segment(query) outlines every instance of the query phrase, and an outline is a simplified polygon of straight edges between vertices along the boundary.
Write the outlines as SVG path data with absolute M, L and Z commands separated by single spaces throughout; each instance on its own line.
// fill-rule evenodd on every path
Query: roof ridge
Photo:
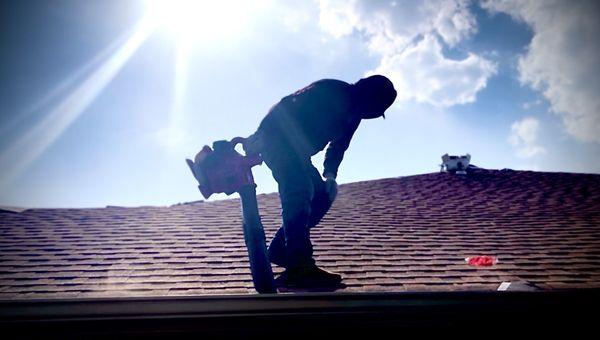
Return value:
M 175 203 L 168 205 L 150 205 L 130 206 L 108 205 L 104 207 L 45 207 L 37 208 L 33 207 L 25 208 L 20 207 L 0 206 L 0 211 L 19 213 L 29 210 L 85 210 L 108 209 L 131 209 L 154 208 L 158 209 L 163 208 L 182 207 L 190 205 L 196 205 L 202 203 L 211 204 L 215 202 L 222 202 L 235 200 L 239 200 L 239 197 L 228 197 L 223 199 L 207 200 L 199 200 Z M 487 173 L 492 174 L 513 172 L 511 173 L 523 174 L 527 173 L 538 174 L 568 175 L 600 177 L 600 174 L 556 171 L 515 170 L 510 168 L 496 169 L 490 169 L 477 167 L 471 170 L 473 174 L 479 175 Z M 350 186 L 391 180 L 406 179 L 412 179 L 422 177 L 444 175 L 449 174 L 446 172 L 435 171 L 432 172 L 400 176 L 354 181 L 355 182 L 340 183 L 338 187 L 343 188 Z M 258 196 L 266 196 L 278 194 L 277 192 L 271 192 L 267 193 L 259 193 Z

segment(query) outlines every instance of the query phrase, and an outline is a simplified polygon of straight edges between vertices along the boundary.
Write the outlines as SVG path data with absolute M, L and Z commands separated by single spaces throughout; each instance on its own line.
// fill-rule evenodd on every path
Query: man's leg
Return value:
M 269 247 L 269 254 L 272 262 L 286 266 L 286 270 L 276 279 L 282 286 L 304 288 L 329 287 L 339 287 L 342 280 L 340 275 L 326 271 L 317 267 L 312 256 L 313 248 L 310 239 L 310 223 L 318 223 L 331 204 L 327 202 L 323 203 L 320 199 L 315 200 L 315 186 L 323 186 L 318 191 L 324 193 L 324 185 L 319 175 L 318 181 L 313 182 L 313 173 L 319 174 L 308 160 L 299 164 L 294 161 L 273 159 L 268 155 L 263 158 L 272 171 L 279 185 L 279 192 L 281 200 L 283 225 L 279 232 L 279 238 L 276 236 Z M 284 260 L 279 261 L 275 260 L 275 249 L 279 249 Z M 315 214 L 311 214 L 311 208 L 313 204 L 318 210 Z
M 272 153 L 263 154 L 264 161 L 269 166 L 278 185 L 282 211 L 282 227 L 279 229 L 269 247 L 269 253 L 272 262 L 279 265 L 296 266 L 314 264 L 312 257 L 312 247 L 308 225 L 312 200 L 314 193 L 314 189 L 308 168 L 309 160 L 303 161 L 285 150 L 276 154 Z
M 328 211 L 332 204 L 326 191 L 324 182 L 317 169 L 310 163 L 309 171 L 314 192 L 311 202 L 310 214 L 308 218 L 307 226 L 310 229 L 317 225 Z M 272 263 L 283 267 L 287 267 L 285 256 L 286 252 L 285 247 L 285 230 L 283 225 L 278 229 L 269 246 L 269 255 Z
M 329 195 L 325 189 L 325 183 L 320 174 L 318 170 L 311 164 L 311 177 L 313 185 L 314 190 L 314 194 L 311 203 L 311 212 L 308 223 L 308 227 L 312 228 L 316 226 L 326 214 L 329 210 L 333 202 L 329 199 Z

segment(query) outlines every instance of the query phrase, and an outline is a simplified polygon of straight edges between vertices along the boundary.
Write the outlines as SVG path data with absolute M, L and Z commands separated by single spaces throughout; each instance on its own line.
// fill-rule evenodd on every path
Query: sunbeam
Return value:
M 169 148 L 173 148 L 181 146 L 186 140 L 187 135 L 183 125 L 183 119 L 185 112 L 185 101 L 187 88 L 188 72 L 190 53 L 189 54 L 190 44 L 183 42 L 179 42 L 176 46 L 175 55 L 174 72 L 172 92 L 172 102 L 171 104 L 168 125 L 163 129 L 158 132 L 158 139 L 161 144 Z
M 147 20 L 142 20 L 136 27 L 131 34 L 118 50 L 84 80 L 58 104 L 38 123 L 30 129 L 0 155 L 0 162 L 3 174 L 0 180 L 0 188 L 4 188 L 14 180 L 50 146 L 86 109 L 121 69 L 134 53 L 152 32 L 155 26 Z
M 260 1 L 248 1 L 234 0 L 212 1 L 177 0 L 146 0 L 146 18 L 156 26 L 157 30 L 167 34 L 175 49 L 175 57 L 173 91 L 172 101 L 167 126 L 157 132 L 156 137 L 159 143 L 170 150 L 184 146 L 189 139 L 189 135 L 183 124 L 186 112 L 185 100 L 188 76 L 188 67 L 196 49 L 204 49 L 239 39 L 246 28 L 252 15 L 265 4 Z
M 128 38 L 129 35 L 123 35 L 121 38 L 117 39 L 77 70 L 62 80 L 52 89 L 42 97 L 34 102 L 14 116 L 0 127 L 0 135 L 8 133 L 18 128 L 20 124 L 32 115 L 34 115 L 47 108 L 54 103 L 58 102 L 62 96 L 72 89 L 88 75 L 118 50 Z

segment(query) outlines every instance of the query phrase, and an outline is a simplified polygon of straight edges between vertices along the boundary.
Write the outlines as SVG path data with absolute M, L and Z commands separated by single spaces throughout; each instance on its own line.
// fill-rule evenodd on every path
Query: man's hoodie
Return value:
M 277 145 L 279 152 L 294 153 L 302 159 L 307 159 L 311 156 L 321 151 L 329 144 L 325 157 L 323 174 L 331 174 L 336 176 L 338 168 L 349 145 L 351 139 L 361 120 L 356 101 L 353 97 L 353 85 L 339 80 L 324 79 L 315 82 L 296 92 L 283 98 L 273 107 L 261 122 L 258 131 L 261 135 L 265 144 L 270 146 Z

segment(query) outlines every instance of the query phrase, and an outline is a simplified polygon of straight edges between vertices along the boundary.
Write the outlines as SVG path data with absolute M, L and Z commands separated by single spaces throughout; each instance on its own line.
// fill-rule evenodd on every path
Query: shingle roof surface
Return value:
M 316 259 L 320 266 L 343 274 L 349 292 L 426 290 L 495 290 L 502 281 L 531 283 L 542 289 L 600 287 L 600 175 L 511 171 L 479 170 L 464 177 L 445 173 L 436 173 L 353 183 L 340 186 L 338 200 L 319 226 L 312 231 Z M 20 213 L 0 211 L 0 299 L 169 295 L 233 294 L 253 293 L 242 233 L 239 199 L 158 207 L 75 209 L 30 209 Z M 267 239 L 273 235 L 280 222 L 278 197 L 275 193 L 258 196 Z M 480 268 L 469 266 L 464 259 L 476 255 L 494 255 L 500 260 L 494 267 Z

